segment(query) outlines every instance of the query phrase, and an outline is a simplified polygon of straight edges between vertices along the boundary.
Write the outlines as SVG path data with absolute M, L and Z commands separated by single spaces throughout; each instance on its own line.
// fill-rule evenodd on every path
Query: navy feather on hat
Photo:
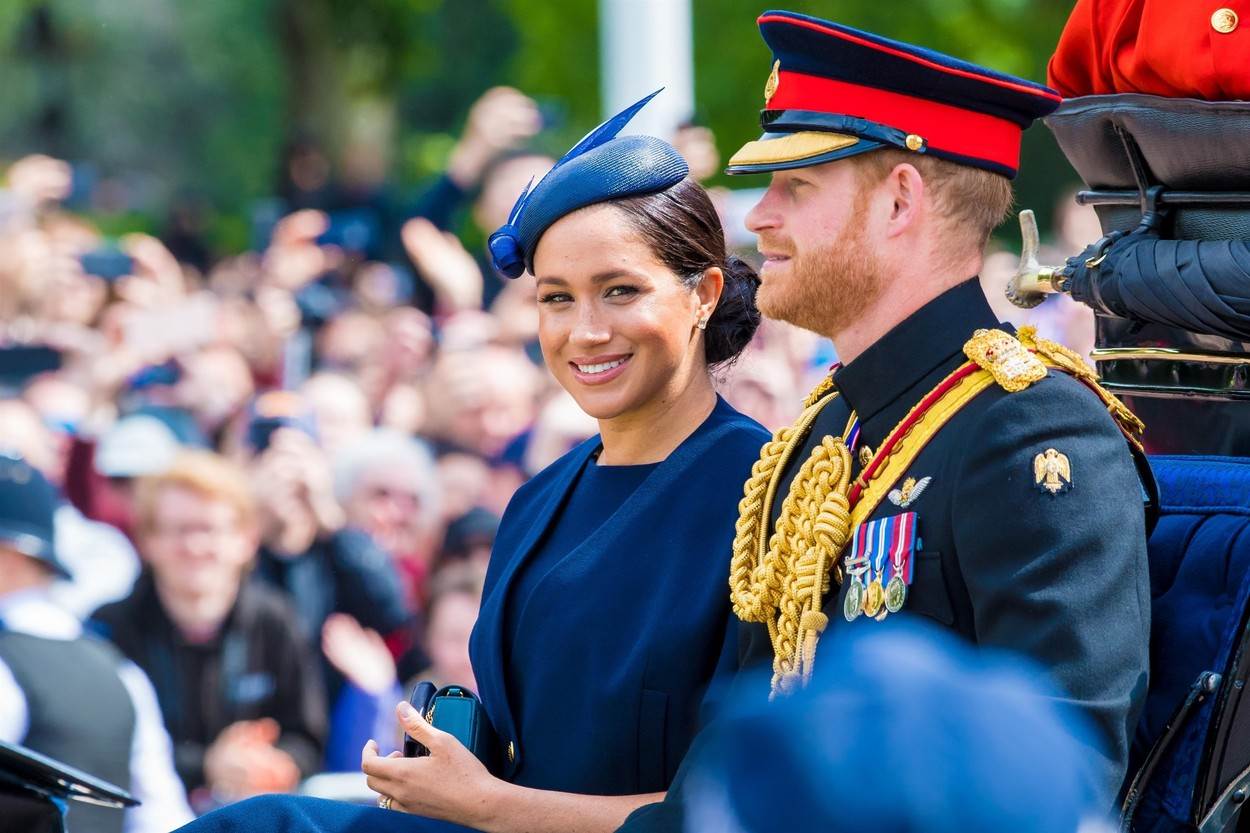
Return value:
M 543 233 L 560 218 L 580 208 L 607 201 L 658 192 L 678 183 L 688 175 L 688 164 L 673 147 L 661 139 L 642 135 L 616 137 L 638 111 L 661 91 L 657 90 L 599 125 L 565 154 L 537 185 L 527 188 L 517 200 L 506 224 L 490 235 L 489 248 L 494 266 L 503 275 L 513 279 L 532 267 L 533 254 Z

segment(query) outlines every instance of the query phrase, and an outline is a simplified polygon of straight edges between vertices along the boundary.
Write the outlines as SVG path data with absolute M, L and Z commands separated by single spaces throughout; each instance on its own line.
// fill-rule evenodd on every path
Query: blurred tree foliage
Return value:
M 95 209 L 134 211 L 154 222 L 178 195 L 195 194 L 217 208 L 220 241 L 234 248 L 246 242 L 242 230 L 250 203 L 274 191 L 283 147 L 294 138 L 316 139 L 335 157 L 355 145 L 383 160 L 398 187 L 410 188 L 442 166 L 470 103 L 492 84 L 510 83 L 537 97 L 551 129 L 542 141 L 554 151 L 584 133 L 599 117 L 597 0 L 211 0 L 197 3 L 162 0 L 6 0 L 0 4 L 0 151 L 11 158 L 38 149 L 91 165 L 109 187 L 94 200 Z M 905 4 L 865 0 L 789 0 L 788 8 L 842 21 L 1040 80 L 1068 11 L 1068 4 L 1044 0 L 909 0 Z M 770 59 L 754 27 L 760 0 L 693 0 L 698 119 L 713 128 L 725 156 L 756 132 L 755 117 Z M 1042 128 L 1027 136 L 1025 173 L 1019 183 L 1022 204 L 1045 208 L 1072 174 Z

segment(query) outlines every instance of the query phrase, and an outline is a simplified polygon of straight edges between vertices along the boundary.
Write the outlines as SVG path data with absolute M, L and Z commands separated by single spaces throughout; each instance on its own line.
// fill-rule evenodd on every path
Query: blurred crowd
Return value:
M 537 348 L 537 309 L 532 276 L 506 282 L 491 269 L 480 241 L 505 221 L 518 193 L 554 163 L 535 149 L 543 121 L 535 102 L 516 90 L 496 87 L 474 103 L 444 172 L 420 194 L 402 197 L 357 170 L 369 160 L 332 158 L 312 141 L 294 141 L 285 154 L 275 197 L 256 208 L 254 249 L 216 257 L 190 222 L 172 222 L 163 234 L 106 237 L 89 216 L 64 207 L 76 184 L 70 164 L 35 154 L 9 166 L 0 203 L 0 445 L 41 471 L 61 495 L 55 521 L 57 555 L 68 570 L 48 591 L 56 602 L 112 642 L 150 677 L 173 747 L 174 766 L 196 811 L 261 792 L 293 790 L 315 772 L 357 770 L 361 745 L 371 737 L 398 748 L 391 708 L 415 679 L 474 685 L 467 649 L 495 530 L 515 488 L 597 429 L 553 381 Z M 747 353 L 717 381 L 733 405 L 775 430 L 795 417 L 803 397 L 836 358 L 827 340 L 768 321 Z M 1045 333 L 1086 353 L 1092 345 L 1092 318 L 1065 298 L 1030 313 Z M 1094 216 L 1068 202 L 1060 210 L 1056 248 L 1044 258 L 1057 263 L 1099 236 Z M 712 135 L 703 127 L 686 127 L 671 138 L 703 180 L 720 166 Z M 1015 267 L 1015 253 L 991 254 L 983 278 L 995 302 Z M 1023 324 L 1019 311 L 1004 306 L 1002 315 Z

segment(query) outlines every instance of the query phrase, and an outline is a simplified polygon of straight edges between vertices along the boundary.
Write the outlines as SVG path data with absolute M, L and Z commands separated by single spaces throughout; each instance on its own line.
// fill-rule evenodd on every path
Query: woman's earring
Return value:
M 697 322 L 697 328 L 702 331 L 702 330 L 706 330 L 709 321 L 709 317 L 705 316 L 699 318 Z

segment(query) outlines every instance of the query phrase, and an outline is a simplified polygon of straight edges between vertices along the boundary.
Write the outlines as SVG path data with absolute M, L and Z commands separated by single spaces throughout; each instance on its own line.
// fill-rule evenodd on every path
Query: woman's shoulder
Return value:
M 718 397 L 717 404 L 705 424 L 706 441 L 715 444 L 718 453 L 756 457 L 762 445 L 771 439 L 771 433 L 757 421 L 736 409 L 721 397 Z

